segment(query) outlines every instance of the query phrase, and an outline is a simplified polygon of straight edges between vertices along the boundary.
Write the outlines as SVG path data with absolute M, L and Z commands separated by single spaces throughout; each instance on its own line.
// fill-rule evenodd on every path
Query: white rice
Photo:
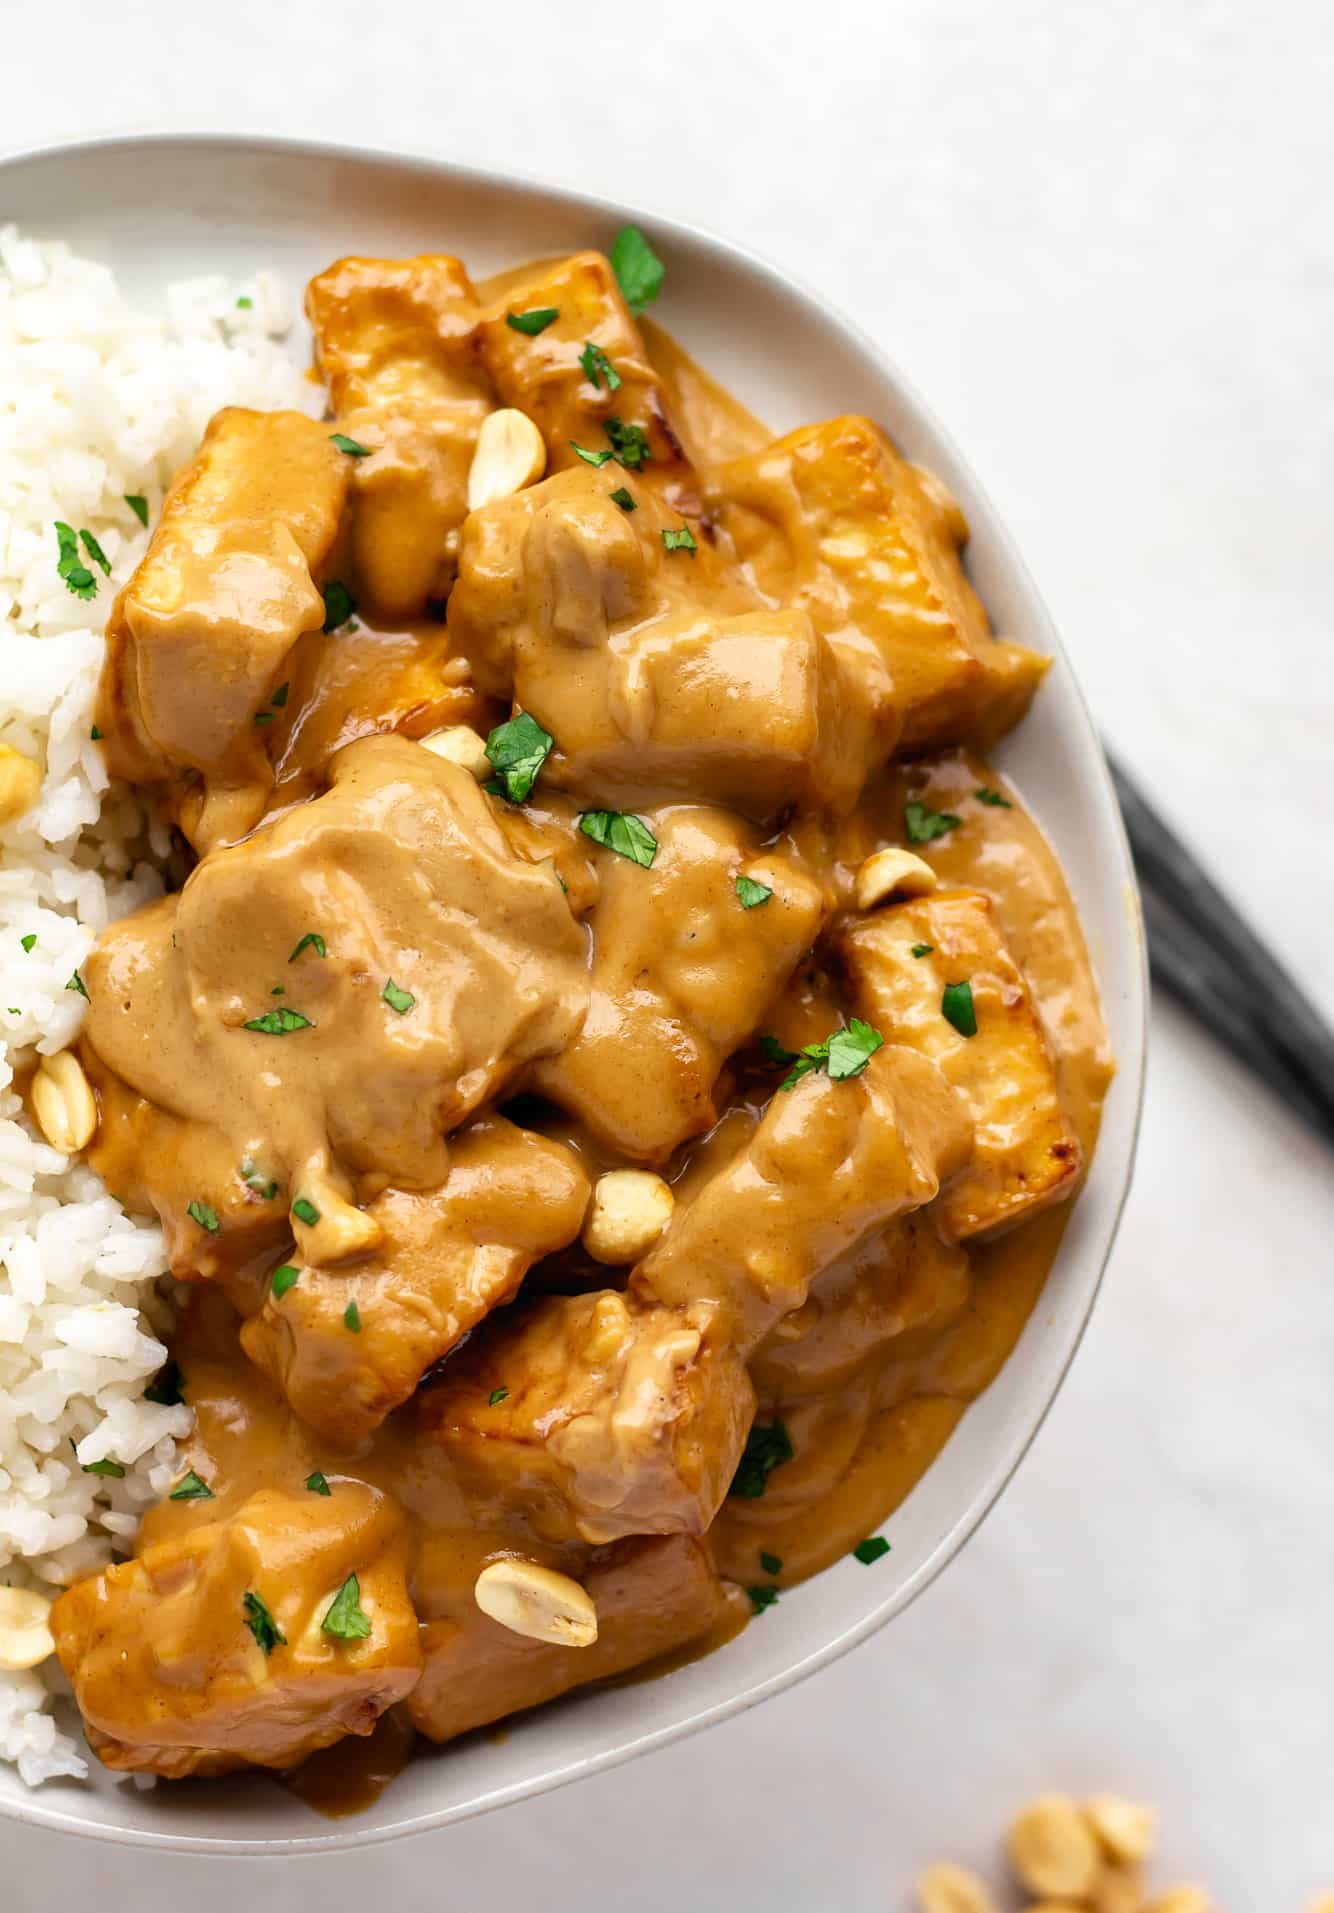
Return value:
M 161 891 L 153 860 L 167 852 L 166 837 L 127 788 L 110 783 L 91 729 L 105 618 L 148 541 L 125 495 L 144 496 L 152 525 L 173 471 L 192 454 L 212 413 L 226 403 L 320 411 L 322 398 L 281 343 L 291 320 L 279 285 L 263 272 L 241 287 L 210 276 L 170 286 L 162 315 L 132 307 L 106 268 L 0 226 L 0 742 L 37 759 L 45 774 L 36 808 L 0 831 L 0 1585 L 58 1589 L 131 1547 L 141 1511 L 172 1482 L 176 1440 L 191 1429 L 189 1409 L 145 1402 L 143 1388 L 167 1357 L 160 1335 L 170 1324 L 160 1230 L 124 1214 L 93 1173 L 47 1146 L 29 1124 L 12 1083 L 22 1069 L 74 1039 L 85 1000 L 67 985 L 103 925 Z M 51 1664 L 31 1673 L 0 1673 L 0 1759 L 16 1762 L 25 1782 L 86 1772 L 86 1758 L 49 1711 L 59 1675 Z M 86 603 L 58 576 L 55 520 L 94 534 L 112 568 Z M 122 1479 L 83 1471 L 103 1459 L 124 1467 Z

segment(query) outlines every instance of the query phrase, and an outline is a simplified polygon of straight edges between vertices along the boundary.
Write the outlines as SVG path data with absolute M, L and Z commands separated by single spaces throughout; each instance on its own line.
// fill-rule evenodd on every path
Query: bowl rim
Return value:
M 537 1776 L 500 1785 L 471 1800 L 379 1824 L 330 1823 L 328 1832 L 241 1838 L 103 1824 L 46 1802 L 38 1789 L 12 1797 L 0 1793 L 0 1818 L 125 1846 L 238 1857 L 328 1854 L 419 1835 L 501 1808 L 611 1768 L 732 1717 L 805 1680 L 868 1639 L 914 1602 L 972 1538 L 1009 1485 L 1051 1412 L 1088 1328 L 1125 1213 L 1142 1125 L 1148 1041 L 1149 971 L 1138 888 L 1122 815 L 1089 707 L 1048 609 L 1002 517 L 966 458 L 913 383 L 873 337 L 798 275 L 741 242 L 671 214 L 506 168 L 484 166 L 389 144 L 367 144 L 240 130 L 162 127 L 46 141 L 0 152 L 0 183 L 21 168 L 97 159 L 148 148 L 164 157 L 172 150 L 382 165 L 480 190 L 509 190 L 543 196 L 609 221 L 642 223 L 710 254 L 720 266 L 741 266 L 800 306 L 816 324 L 839 335 L 876 369 L 959 469 L 967 473 L 973 497 L 987 513 L 989 537 L 1001 565 L 1023 598 L 1047 652 L 1066 666 L 1068 686 L 1086 733 L 1087 767 L 1120 860 L 1120 870 L 1102 869 L 1099 885 L 1119 880 L 1135 959 L 1126 966 L 1125 1020 L 1132 1040 L 1116 1056 L 1118 1096 L 1131 1099 L 1119 1174 L 1093 1276 L 1063 1357 L 992 1471 L 946 1524 L 918 1568 L 875 1607 L 781 1669 L 678 1719 L 631 1735 L 614 1746 L 562 1762 Z

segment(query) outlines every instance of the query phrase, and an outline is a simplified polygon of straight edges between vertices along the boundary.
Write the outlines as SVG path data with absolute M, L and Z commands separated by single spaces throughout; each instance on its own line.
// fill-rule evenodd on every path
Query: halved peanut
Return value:
M 513 408 L 504 408 L 488 414 L 480 430 L 468 477 L 467 502 L 470 512 L 519 491 L 542 476 L 546 465 L 546 446 L 539 429 L 525 413 Z
M 1144 1906 L 1144 1889 L 1139 1867 L 1135 1864 L 1125 1865 L 1114 1864 L 1104 1866 L 1096 1883 L 1092 1897 L 1086 1904 L 1093 1913 L 1141 1913 Z
M 919 1913 L 996 1913 L 995 1901 L 982 1880 L 969 1869 L 950 1863 L 938 1863 L 925 1870 L 916 1880 L 915 1893 Z
M 55 1644 L 48 1624 L 52 1602 L 38 1592 L 0 1586 L 0 1671 L 23 1671 L 37 1666 L 55 1652 Z
M 607 1265 L 628 1265 L 637 1262 L 658 1239 L 671 1218 L 674 1208 L 674 1193 L 661 1177 L 649 1171 L 626 1169 L 606 1172 L 596 1181 L 590 1208 L 582 1233 L 583 1245 L 592 1258 Z
M 34 1115 L 47 1141 L 64 1154 L 72 1155 L 87 1145 L 96 1130 L 98 1119 L 97 1107 L 93 1092 L 82 1066 L 73 1052 L 66 1050 L 42 1059 L 33 1078 L 30 1093 Z
M 0 744 L 0 825 L 8 824 L 23 816 L 37 800 L 42 780 L 41 768 L 33 759 L 7 745 Z
M 1145 1913 L 1214 1913 L 1214 1902 L 1211 1895 L 1202 1887 L 1186 1884 L 1172 1888 L 1152 1901 L 1145 1909 Z
M 1052 1898 L 1085 1898 L 1092 1892 L 1100 1873 L 1100 1857 L 1095 1837 L 1075 1802 L 1063 1796 L 1038 1797 L 1015 1818 L 1009 1833 L 1009 1852 L 1020 1881 L 1033 1892 Z
M 855 880 L 854 891 L 857 908 L 868 911 L 896 895 L 904 897 L 928 895 L 937 888 L 937 874 L 923 859 L 902 848 L 889 847 L 872 854 L 860 866 Z
M 572 1578 L 532 1562 L 508 1559 L 490 1563 L 478 1576 L 474 1589 L 476 1603 L 483 1613 L 503 1627 L 525 1637 L 554 1645 L 581 1647 L 595 1643 L 598 1633 L 596 1607 L 585 1589 Z
M 493 767 L 487 757 L 483 739 L 467 725 L 455 725 L 430 734 L 421 740 L 422 746 L 433 754 L 466 770 L 480 782 L 493 775 Z
M 1124 1864 L 1135 1864 L 1147 1858 L 1155 1847 L 1157 1815 L 1153 1806 L 1112 1795 L 1098 1795 L 1085 1802 L 1085 1815 L 1099 1845 L 1111 1860 Z

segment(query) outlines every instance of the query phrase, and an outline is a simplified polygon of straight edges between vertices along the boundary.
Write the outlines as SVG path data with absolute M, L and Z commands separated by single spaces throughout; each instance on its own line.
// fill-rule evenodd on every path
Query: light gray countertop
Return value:
M 305 133 L 439 151 L 641 201 L 737 236 L 821 288 L 885 343 L 939 412 L 995 496 L 1045 592 L 1105 733 L 1317 996 L 1334 1010 L 1334 536 L 1334 25 L 1322 0 L 1111 0 L 1095 10 L 1044 0 L 722 5 L 706 9 L 459 7 L 413 0 L 377 10 L 336 0 L 229 0 L 224 8 L 70 0 L 6 11 L 4 146 L 149 125 Z M 327 1863 L 178 1861 L 5 1828 L 5 1906 L 40 1913 L 90 1895 L 146 1913 L 299 1907 L 641 1912 L 899 1913 L 917 1867 L 940 1854 L 988 1860 L 1009 1809 L 1037 1788 L 1127 1788 L 1162 1805 L 1168 1877 L 1211 1883 L 1226 1913 L 1297 1913 L 1317 1887 L 1334 1887 L 1334 1523 L 1334 1161 L 1174 1013 L 1157 1010 L 1138 1181 L 1091 1334 L 1020 1477 L 962 1558 L 907 1616 L 835 1668 L 757 1711 L 631 1767 L 442 1835 Z

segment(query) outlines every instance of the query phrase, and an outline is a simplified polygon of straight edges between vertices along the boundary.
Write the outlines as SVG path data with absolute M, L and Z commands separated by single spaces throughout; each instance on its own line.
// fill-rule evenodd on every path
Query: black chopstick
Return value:
M 1274 954 L 1258 938 L 1121 766 L 1109 759 L 1143 893 L 1151 972 L 1156 980 L 1328 1142 L 1334 1142 L 1334 1030 Z

